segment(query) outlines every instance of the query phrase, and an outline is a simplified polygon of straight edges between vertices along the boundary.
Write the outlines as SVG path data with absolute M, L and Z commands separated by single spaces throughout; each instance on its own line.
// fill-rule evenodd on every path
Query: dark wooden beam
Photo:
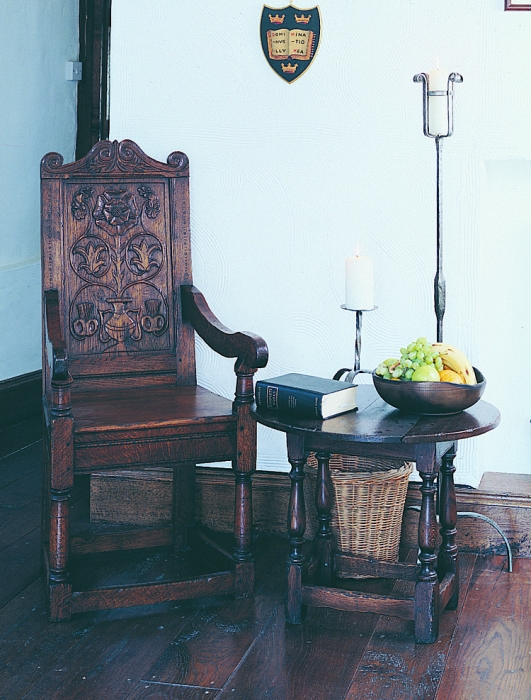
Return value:
M 109 69 L 111 10 L 111 0 L 80 0 L 79 9 L 79 26 L 80 60 L 83 66 L 82 78 L 78 86 L 78 94 L 76 160 L 86 155 L 92 146 L 99 141 L 107 139 L 109 134 Z

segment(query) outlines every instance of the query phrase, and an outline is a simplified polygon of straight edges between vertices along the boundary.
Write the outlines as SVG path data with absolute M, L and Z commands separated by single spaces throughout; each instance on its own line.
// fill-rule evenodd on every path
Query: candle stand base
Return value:
M 375 306 L 370 309 L 348 309 L 344 303 L 341 307 L 342 309 L 356 313 L 356 326 L 355 349 L 354 368 L 341 368 L 335 373 L 333 379 L 352 383 L 357 375 L 362 373 L 367 374 L 372 374 L 372 370 L 365 370 L 360 368 L 361 346 L 362 316 L 363 312 L 366 312 L 375 310 L 379 307 Z

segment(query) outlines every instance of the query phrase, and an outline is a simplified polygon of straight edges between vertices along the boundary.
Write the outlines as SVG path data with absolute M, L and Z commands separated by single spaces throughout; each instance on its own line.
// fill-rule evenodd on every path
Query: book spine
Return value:
M 302 389 L 276 385 L 265 382 L 257 382 L 256 387 L 256 402 L 258 407 L 264 409 L 290 413 L 301 417 L 316 418 L 322 418 L 322 394 Z

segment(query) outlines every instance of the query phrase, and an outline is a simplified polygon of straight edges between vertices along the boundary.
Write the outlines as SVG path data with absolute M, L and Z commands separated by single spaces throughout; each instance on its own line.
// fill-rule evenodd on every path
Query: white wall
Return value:
M 76 125 L 76 84 L 65 80 L 65 63 L 78 58 L 78 0 L 24 0 L 24 2 L 1 2 L 0 14 L 0 92 L 2 99 L 0 114 L 0 317 L 2 324 L 0 339 L 0 380 L 31 372 L 41 367 L 41 345 L 39 167 L 42 156 L 49 151 L 57 151 L 63 154 L 67 162 L 74 158 Z
M 113 0 L 111 83 L 111 138 L 133 138 L 149 155 L 164 160 L 171 150 L 184 150 L 190 156 L 195 281 L 223 322 L 234 328 L 255 330 L 268 340 L 271 360 L 259 378 L 294 370 L 328 376 L 353 360 L 354 316 L 342 310 L 345 259 L 357 246 L 375 260 L 377 311 L 364 316 L 362 364 L 370 368 L 421 334 L 434 340 L 433 279 L 435 268 L 435 143 L 421 135 L 421 86 L 412 82 L 413 75 L 433 68 L 437 57 L 443 67 L 463 74 L 465 83 L 456 86 L 455 135 L 444 143 L 444 257 L 448 296 L 444 338 L 464 350 L 489 379 L 485 399 L 500 407 L 503 425 L 489 435 L 462 443 L 458 460 L 458 482 L 476 485 L 484 471 L 531 472 L 530 427 L 531 410 L 525 372 L 530 341 L 528 264 L 531 229 L 531 205 L 527 204 L 531 172 L 531 12 L 503 12 L 504 0 L 412 0 L 405 2 L 321 2 L 322 40 L 315 62 L 298 81 L 287 85 L 267 66 L 258 37 L 262 4 L 234 0 L 198 5 L 194 0 L 150 0 Z M 231 397 L 230 361 L 217 359 L 199 345 L 199 375 L 207 385 Z M 260 428 L 259 467 L 286 467 L 283 437 Z

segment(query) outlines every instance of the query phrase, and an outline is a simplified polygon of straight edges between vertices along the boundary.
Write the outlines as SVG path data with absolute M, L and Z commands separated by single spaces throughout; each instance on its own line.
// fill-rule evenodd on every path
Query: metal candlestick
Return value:
M 434 306 L 437 323 L 437 342 L 443 342 L 443 317 L 445 312 L 446 298 L 446 285 L 443 274 L 442 212 L 442 172 L 441 168 L 442 156 L 442 139 L 451 136 L 453 132 L 453 97 L 454 93 L 451 87 L 451 83 L 463 83 L 463 77 L 458 73 L 453 72 L 448 76 L 447 91 L 429 91 L 428 74 L 421 73 L 414 76 L 414 82 L 423 82 L 423 132 L 425 136 L 435 139 L 436 151 L 436 183 L 437 217 L 436 223 L 437 229 L 437 264 L 434 282 Z M 432 134 L 429 130 L 429 112 L 430 108 L 429 99 L 433 96 L 446 96 L 448 129 L 446 134 Z
M 344 303 L 341 308 L 348 311 L 354 311 L 356 314 L 356 326 L 355 347 L 354 366 L 352 369 L 348 368 L 342 368 L 336 372 L 333 378 L 337 380 L 341 379 L 345 374 L 344 381 L 349 382 L 353 382 L 354 378 L 361 373 L 367 373 L 371 374 L 372 370 L 366 370 L 360 369 L 361 345 L 362 315 L 364 311 L 368 312 L 376 309 L 379 307 L 375 306 L 371 309 L 365 309 L 357 310 L 347 308 Z

